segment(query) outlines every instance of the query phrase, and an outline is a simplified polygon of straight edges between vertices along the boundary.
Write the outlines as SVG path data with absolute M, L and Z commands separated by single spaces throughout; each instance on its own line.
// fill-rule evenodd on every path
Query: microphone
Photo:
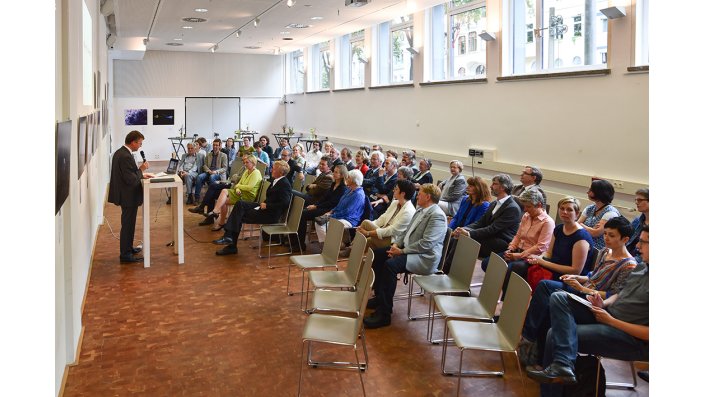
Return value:
M 143 162 L 146 162 L 147 161 L 145 156 L 144 151 L 140 151 L 140 154 L 143 160 Z

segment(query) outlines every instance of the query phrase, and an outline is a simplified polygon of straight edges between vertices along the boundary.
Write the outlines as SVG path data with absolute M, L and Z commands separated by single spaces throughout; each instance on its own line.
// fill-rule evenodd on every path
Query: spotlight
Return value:
M 214 53 L 219 48 L 217 44 L 214 44 L 210 49 L 211 52 Z
M 257 17 L 256 19 L 255 17 L 254 23 L 254 27 L 258 27 L 260 23 L 261 22 L 259 17 Z
M 292 0 L 287 0 L 287 3 L 286 3 L 288 7 L 293 7 L 295 5 L 296 1 Z
M 144 38 L 143 40 L 143 44 L 146 46 L 149 41 L 149 40 L 148 38 Z
M 239 29 L 235 34 L 238 39 L 241 35 L 241 31 Z

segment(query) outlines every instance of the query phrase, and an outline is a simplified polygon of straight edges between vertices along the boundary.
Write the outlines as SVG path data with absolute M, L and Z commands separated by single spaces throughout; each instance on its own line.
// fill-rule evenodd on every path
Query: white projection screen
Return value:
M 215 132 L 219 134 L 221 138 L 233 136 L 235 131 L 240 129 L 240 97 L 185 97 L 185 111 L 186 133 L 189 137 L 197 134 L 212 140 Z

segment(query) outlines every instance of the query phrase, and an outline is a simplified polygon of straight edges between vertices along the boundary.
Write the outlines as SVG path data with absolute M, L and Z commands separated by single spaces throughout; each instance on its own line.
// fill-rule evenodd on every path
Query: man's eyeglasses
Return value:
M 636 198 L 633 200 L 637 203 L 640 203 L 644 201 L 648 201 L 647 202 L 650 200 L 643 198 Z

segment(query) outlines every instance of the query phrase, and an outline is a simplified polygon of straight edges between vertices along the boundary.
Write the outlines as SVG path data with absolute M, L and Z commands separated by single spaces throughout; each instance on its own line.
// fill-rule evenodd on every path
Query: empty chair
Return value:
M 357 286 L 366 245 L 366 239 L 359 231 L 354 238 L 347 266 L 344 271 L 313 271 L 309 272 L 308 277 L 309 282 L 314 290 L 322 288 L 348 289 L 353 290 Z M 307 306 L 309 288 L 306 288 L 305 306 Z
M 363 323 L 363 316 L 359 314 L 356 318 L 322 314 L 311 314 L 306 320 L 303 330 L 301 360 L 303 361 L 305 346 L 308 341 L 307 365 L 311 367 L 328 367 L 344 369 L 354 369 L 358 371 L 363 393 L 366 397 L 362 372 L 369 366 Z M 313 360 L 312 346 L 313 342 L 348 346 L 352 347 L 355 354 L 356 362 L 322 362 Z M 374 273 L 370 270 L 368 280 L 364 285 L 364 289 L 358 297 L 357 312 L 362 313 L 367 304 Z M 361 340 L 365 360 L 361 364 L 358 354 L 358 340 Z M 303 362 L 300 367 L 300 374 L 297 395 L 301 396 L 301 387 L 303 376 Z M 331 272 L 312 272 L 309 274 L 320 273 L 333 273 Z
M 470 297 L 438 295 L 434 297 L 434 302 L 442 317 L 446 319 L 444 330 L 444 339 L 447 339 L 447 321 L 463 319 L 463 320 L 492 322 L 504 280 L 508 267 L 505 261 L 495 253 L 492 253 L 478 297 Z M 437 342 L 432 340 L 434 320 L 432 316 L 430 327 L 429 340 L 433 342 Z
M 321 289 L 314 291 L 311 300 L 311 313 L 336 314 L 345 315 L 349 315 L 353 317 L 361 316 L 364 312 L 360 311 L 359 304 L 365 289 L 360 287 L 360 283 L 365 285 L 374 283 L 374 272 L 372 269 L 372 264 L 374 256 L 373 252 L 369 251 L 362 266 L 361 273 L 358 284 L 354 291 L 324 290 Z
M 435 295 L 442 294 L 469 294 L 469 290 L 476 263 L 480 248 L 480 244 L 468 236 L 459 236 L 452 265 L 449 274 L 416 275 L 410 279 L 410 289 L 413 289 L 413 283 L 415 282 L 425 291 L 429 293 L 428 316 L 411 316 L 411 299 L 408 300 L 407 317 L 411 320 L 422 318 L 431 318 L 433 312 L 434 300 Z M 427 328 L 427 337 L 431 342 L 430 335 L 430 321 Z
M 523 388 L 524 382 L 521 367 L 516 349 L 520 340 L 520 336 L 531 296 L 531 287 L 518 275 L 512 272 L 501 315 L 497 323 L 473 322 L 453 320 L 448 321 L 448 330 L 460 352 L 458 372 L 454 373 L 446 372 L 444 365 L 448 341 L 444 342 L 442 361 L 443 373 L 458 376 L 457 394 L 459 396 L 462 376 L 504 376 L 504 362 L 502 357 L 502 371 L 467 371 L 463 372 L 462 367 L 463 354 L 465 350 L 476 350 L 493 351 L 500 352 L 514 352 Z
M 283 225 L 261 225 L 259 244 L 259 257 L 263 258 L 261 251 L 263 237 L 262 239 L 263 233 L 267 233 L 269 237 L 267 261 L 268 268 L 273 268 L 270 264 L 271 258 L 272 236 L 286 236 L 289 242 L 289 246 L 292 247 L 291 238 L 292 233 L 298 241 L 298 226 L 301 216 L 303 210 L 304 202 L 303 198 L 299 197 L 293 197 L 287 217 L 287 222 Z M 274 255 L 277 256 L 288 255 L 294 252 L 290 249 L 288 252 Z M 299 252 L 303 255 L 303 250 Z M 300 241 L 298 246 L 301 247 Z
M 343 237 L 344 229 L 344 225 L 339 221 L 335 219 L 331 219 L 329 223 L 329 227 L 321 254 L 297 255 L 291 257 L 291 263 L 302 271 L 301 291 L 302 295 L 302 308 L 303 306 L 304 278 L 306 270 L 321 269 L 328 267 L 337 267 L 337 263 L 339 252 L 339 248 Z M 295 292 L 290 292 L 289 288 L 291 271 L 290 265 L 287 280 L 287 294 L 292 296 Z

